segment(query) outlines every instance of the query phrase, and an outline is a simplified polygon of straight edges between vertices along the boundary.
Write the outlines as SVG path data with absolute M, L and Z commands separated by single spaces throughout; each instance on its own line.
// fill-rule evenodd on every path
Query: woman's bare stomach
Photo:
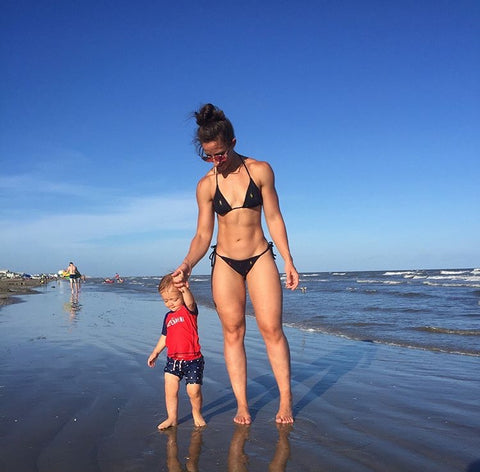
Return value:
M 222 255 L 234 259 L 241 260 L 246 259 L 262 252 L 268 246 L 261 226 L 249 226 L 229 225 L 223 229 L 219 224 L 217 239 L 217 252 Z

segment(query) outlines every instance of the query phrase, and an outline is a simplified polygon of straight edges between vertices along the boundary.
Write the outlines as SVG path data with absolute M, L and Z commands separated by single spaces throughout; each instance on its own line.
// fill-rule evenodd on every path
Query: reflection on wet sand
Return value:
M 81 306 L 82 306 L 79 302 L 79 292 L 75 292 L 71 294 L 70 300 L 69 302 L 65 302 L 63 306 L 64 310 L 65 311 L 70 314 L 69 319 L 70 322 L 75 322 L 77 314 L 81 310 Z
M 290 456 L 290 446 L 289 435 L 293 428 L 293 424 L 276 424 L 279 436 L 274 456 L 269 466 L 269 471 L 276 472 L 284 472 L 286 468 L 287 463 Z
M 251 425 L 237 425 L 234 431 L 230 445 L 228 456 L 228 472 L 239 472 L 248 471 L 248 457 L 244 450 L 245 444 L 249 436 Z
M 188 472 L 196 472 L 199 470 L 198 466 L 202 443 L 202 433 L 204 428 L 193 428 L 191 435 L 188 456 L 186 459 L 185 468 L 183 468 L 178 456 L 177 434 L 178 430 L 177 427 L 172 427 L 162 431 L 162 434 L 166 434 L 167 438 L 166 452 L 168 472 L 182 472 L 186 470 Z
M 190 442 L 185 464 L 183 465 L 179 458 L 179 451 L 177 439 L 178 431 L 178 427 L 172 427 L 160 432 L 167 436 L 166 451 L 166 460 L 168 472 L 198 472 L 200 456 L 202 445 L 202 434 L 205 428 L 194 428 L 191 433 Z M 249 437 L 252 425 L 236 425 L 233 434 L 230 444 L 227 461 L 227 468 L 228 472 L 249 472 L 249 460 L 248 456 L 245 452 L 245 445 Z M 293 428 L 293 425 L 287 424 L 276 424 L 278 435 L 278 439 L 273 457 L 269 465 L 268 470 L 272 472 L 285 472 L 287 463 L 290 456 L 290 448 L 289 435 Z
M 244 452 L 245 444 L 249 436 L 251 425 L 237 425 L 231 440 L 228 456 L 228 472 L 248 472 L 248 455 Z M 269 471 L 276 472 L 284 472 L 290 455 L 290 450 L 289 435 L 293 428 L 292 424 L 276 424 L 279 436 L 274 455 L 272 460 L 269 465 Z

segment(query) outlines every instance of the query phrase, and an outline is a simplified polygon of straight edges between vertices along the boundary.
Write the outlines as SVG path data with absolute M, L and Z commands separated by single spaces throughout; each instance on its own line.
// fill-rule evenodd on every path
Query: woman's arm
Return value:
M 172 273 L 175 285 L 179 288 L 183 286 L 191 274 L 193 267 L 203 258 L 209 247 L 213 235 L 214 225 L 214 215 L 212 202 L 211 181 L 209 175 L 201 179 L 197 186 L 196 196 L 198 208 L 197 227 L 196 232 L 191 242 L 189 250 L 181 265 Z
M 294 265 L 292 256 L 290 251 L 285 223 L 280 210 L 278 195 L 275 188 L 275 180 L 273 171 L 268 163 L 257 161 L 256 165 L 259 171 L 256 175 L 258 175 L 262 193 L 264 214 L 268 229 L 276 247 L 280 253 L 285 263 L 286 287 L 293 290 L 297 287 L 299 280 L 298 273 Z

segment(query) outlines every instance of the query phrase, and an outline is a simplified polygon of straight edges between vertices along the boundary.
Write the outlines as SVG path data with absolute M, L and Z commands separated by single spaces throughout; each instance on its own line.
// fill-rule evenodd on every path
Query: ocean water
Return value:
M 468 355 L 480 356 L 480 269 L 353 272 L 327 272 L 301 273 L 299 288 L 295 291 L 284 290 L 284 324 L 296 329 L 341 336 L 362 341 L 390 344 L 399 346 Z M 159 310 L 164 310 L 156 291 L 159 277 L 126 277 L 123 284 L 103 284 L 101 279 L 89 279 L 84 289 L 103 291 L 118 290 L 129 293 L 133 297 L 159 300 Z M 191 288 L 199 304 L 213 308 L 210 286 L 210 275 L 191 277 Z M 247 315 L 254 316 L 252 306 L 247 304 Z

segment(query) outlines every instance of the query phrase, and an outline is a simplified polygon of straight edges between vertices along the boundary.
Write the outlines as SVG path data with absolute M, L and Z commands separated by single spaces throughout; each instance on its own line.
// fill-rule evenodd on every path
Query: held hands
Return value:
M 187 292 L 188 289 L 189 291 L 189 283 L 187 280 L 182 287 L 178 288 L 178 289 L 184 296 Z
M 188 287 L 188 279 L 191 271 L 189 267 L 186 262 L 182 262 L 182 263 L 172 274 L 173 282 L 176 288 L 180 290 L 184 287 Z

